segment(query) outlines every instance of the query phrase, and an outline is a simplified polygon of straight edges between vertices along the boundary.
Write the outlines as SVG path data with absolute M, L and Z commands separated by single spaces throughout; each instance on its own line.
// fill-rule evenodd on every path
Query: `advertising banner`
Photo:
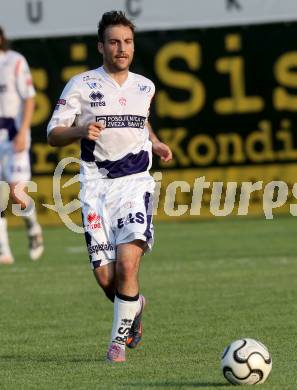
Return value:
M 270 182 L 285 182 L 288 188 L 287 198 L 282 207 L 276 207 L 275 212 L 289 212 L 289 199 L 294 204 L 294 184 L 296 180 L 297 158 L 296 120 L 297 104 L 297 54 L 296 45 L 297 23 L 280 23 L 243 27 L 226 27 L 211 29 L 194 29 L 157 32 L 144 32 L 136 34 L 136 56 L 132 70 L 145 75 L 156 83 L 156 91 L 151 112 L 151 124 L 161 140 L 170 144 L 175 158 L 166 166 L 155 158 L 153 171 L 162 172 L 162 185 L 157 218 L 168 218 L 168 212 L 163 208 L 168 183 L 175 180 L 188 182 L 189 186 L 176 188 L 173 211 L 181 204 L 189 207 L 183 209 L 182 217 L 213 216 L 210 207 L 211 193 L 215 182 L 224 182 L 221 199 L 223 203 L 227 181 L 237 182 L 236 203 L 230 213 L 237 216 L 242 182 L 262 182 L 262 187 L 254 190 L 249 207 L 249 214 L 265 215 L 263 208 L 263 191 Z M 46 144 L 46 126 L 54 106 L 64 85 L 73 75 L 101 65 L 101 59 L 96 48 L 96 35 L 78 37 L 35 39 L 16 41 L 14 47 L 23 53 L 29 60 L 37 90 L 37 104 L 32 131 L 33 139 L 32 151 L 33 175 L 39 184 L 37 196 L 39 204 L 50 203 L 51 178 L 58 162 L 66 156 L 79 156 L 79 145 L 75 144 L 64 148 L 52 148 Z M 195 179 L 203 177 L 212 184 L 204 189 L 200 213 L 190 211 Z M 41 206 L 40 214 L 44 213 L 44 220 L 50 223 L 52 212 Z M 64 172 L 67 178 L 77 172 L 77 166 L 68 166 Z M 68 187 L 69 199 L 77 195 L 78 187 Z

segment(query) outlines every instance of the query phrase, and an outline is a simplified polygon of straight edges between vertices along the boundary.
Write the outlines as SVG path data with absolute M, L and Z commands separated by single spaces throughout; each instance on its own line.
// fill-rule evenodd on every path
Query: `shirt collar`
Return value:
M 102 66 L 98 68 L 98 70 L 105 79 L 111 83 L 117 88 L 122 88 L 126 86 L 126 85 L 130 83 L 130 82 L 133 78 L 133 73 L 129 71 L 128 70 L 128 75 L 126 80 L 125 81 L 122 85 L 118 84 L 105 70 L 103 67 L 104 66 Z

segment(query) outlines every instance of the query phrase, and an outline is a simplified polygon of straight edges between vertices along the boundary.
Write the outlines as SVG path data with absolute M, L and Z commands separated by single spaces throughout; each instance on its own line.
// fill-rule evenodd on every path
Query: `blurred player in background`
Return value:
M 23 209 L 29 210 L 24 215 L 29 241 L 29 253 L 32 260 L 37 260 L 43 252 L 43 246 L 42 231 L 40 226 L 37 221 L 36 212 L 33 202 L 27 203 L 20 199 L 15 190 L 17 185 L 29 180 L 31 176 L 29 148 L 30 148 L 30 126 L 34 110 L 34 101 L 35 91 L 32 83 L 32 79 L 26 59 L 20 54 L 12 50 L 8 50 L 6 37 L 2 28 L 0 26 L 0 180 L 5 181 L 10 185 L 10 195 L 13 203 L 18 205 Z M 7 227 L 7 222 L 2 211 L 0 221 L 0 264 L 12 264 L 14 260 L 8 238 Z
M 103 57 L 103 66 L 76 76 L 69 81 L 64 90 L 48 127 L 48 135 L 49 143 L 54 146 L 62 146 L 80 140 L 81 144 L 81 197 L 83 221 L 87 246 L 92 268 L 96 278 L 106 295 L 114 304 L 114 316 L 110 343 L 107 353 L 107 359 L 112 362 L 125 362 L 125 346 L 135 348 L 141 339 L 142 333 L 141 315 L 145 304 L 145 299 L 139 292 L 138 274 L 141 256 L 153 246 L 153 234 L 151 202 L 155 182 L 148 172 L 151 166 L 152 151 L 166 162 L 172 158 L 172 153 L 168 146 L 159 141 L 148 123 L 149 107 L 156 88 L 149 79 L 129 71 L 134 52 L 134 26 L 122 12 L 112 11 L 104 14 L 98 26 L 98 48 Z

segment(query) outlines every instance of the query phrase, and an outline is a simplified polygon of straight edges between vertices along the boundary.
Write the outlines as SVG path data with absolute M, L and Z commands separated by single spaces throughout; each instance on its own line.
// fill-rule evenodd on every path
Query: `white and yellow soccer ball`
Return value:
M 246 384 L 260 384 L 265 382 L 271 372 L 272 366 L 272 360 L 269 352 L 265 345 L 258 341 L 250 338 L 233 341 L 224 351 L 221 360 L 221 367 L 224 377 L 231 383 L 235 385 Z

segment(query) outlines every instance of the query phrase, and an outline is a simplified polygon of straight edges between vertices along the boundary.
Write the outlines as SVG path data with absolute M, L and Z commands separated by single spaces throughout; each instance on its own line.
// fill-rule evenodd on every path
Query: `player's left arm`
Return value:
M 34 97 L 30 97 L 25 99 L 24 98 L 23 108 L 23 112 L 21 121 L 20 126 L 18 130 L 18 132 L 14 139 L 14 148 L 15 152 L 22 152 L 26 148 L 28 140 L 28 135 L 34 111 L 35 105 L 35 101 Z
M 160 157 L 162 161 L 167 162 L 171 160 L 172 158 L 172 152 L 169 146 L 166 144 L 160 141 L 154 132 L 149 122 L 147 120 L 146 125 L 147 129 L 148 127 L 149 134 L 149 138 L 152 143 L 152 147 L 153 153 Z
M 15 65 L 15 70 L 14 68 L 15 76 L 16 88 L 19 95 L 22 100 L 22 117 L 21 115 L 18 131 L 13 141 L 14 147 L 15 152 L 21 152 L 26 149 L 28 141 L 28 133 L 29 133 L 35 106 L 35 95 L 36 93 L 33 84 L 32 76 L 30 70 L 29 66 L 26 59 L 20 55 Z

